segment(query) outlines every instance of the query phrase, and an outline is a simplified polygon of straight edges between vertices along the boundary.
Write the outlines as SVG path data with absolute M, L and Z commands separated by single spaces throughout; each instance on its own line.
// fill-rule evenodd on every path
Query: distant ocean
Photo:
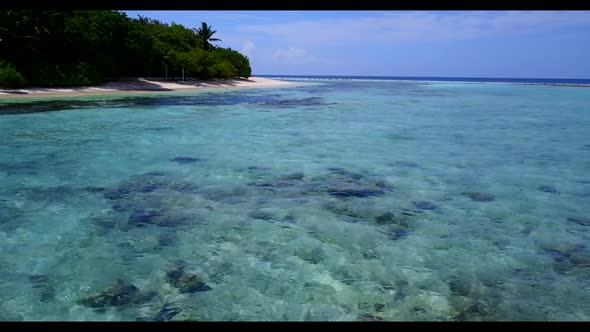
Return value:
M 460 82 L 483 83 L 508 83 L 531 84 L 557 84 L 590 85 L 590 79 L 570 79 L 548 78 L 496 78 L 474 77 L 422 77 L 418 76 L 414 77 L 404 76 L 347 76 L 315 75 L 254 75 L 260 77 L 294 79 L 328 80 L 377 80 L 400 81 L 425 81 L 448 82 Z

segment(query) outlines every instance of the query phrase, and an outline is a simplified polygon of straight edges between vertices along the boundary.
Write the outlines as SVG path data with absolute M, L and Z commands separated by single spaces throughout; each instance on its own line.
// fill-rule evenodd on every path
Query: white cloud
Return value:
M 283 23 L 264 25 L 242 25 L 239 30 L 250 32 L 256 32 L 280 38 L 292 44 L 304 45 L 337 42 L 382 42 L 386 43 L 467 39 L 490 36 L 514 35 L 554 29 L 560 27 L 575 25 L 590 25 L 590 11 L 504 11 L 500 12 L 391 12 L 357 18 L 305 20 Z
M 286 49 L 279 49 L 275 50 L 272 54 L 272 59 L 276 62 L 283 64 L 304 64 L 312 62 L 316 60 L 316 58 L 308 54 L 306 50 L 294 47 L 290 47 Z
M 250 40 L 246 40 L 243 44 L 242 49 L 242 53 L 247 56 L 249 56 L 250 55 L 252 50 L 255 48 L 255 44 L 251 41 Z

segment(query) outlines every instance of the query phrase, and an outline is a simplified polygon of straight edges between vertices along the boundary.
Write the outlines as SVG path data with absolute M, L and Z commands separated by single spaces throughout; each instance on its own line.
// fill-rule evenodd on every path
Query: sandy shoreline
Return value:
M 251 77 L 247 79 L 210 80 L 202 81 L 197 80 L 187 81 L 159 81 L 140 78 L 134 80 L 121 82 L 111 82 L 100 86 L 80 87 L 58 88 L 44 88 L 6 89 L 0 89 L 0 99 L 5 98 L 56 96 L 74 96 L 135 93 L 158 92 L 158 93 L 176 91 L 244 88 L 259 88 L 289 86 L 299 84 L 294 82 L 290 82 L 257 77 Z

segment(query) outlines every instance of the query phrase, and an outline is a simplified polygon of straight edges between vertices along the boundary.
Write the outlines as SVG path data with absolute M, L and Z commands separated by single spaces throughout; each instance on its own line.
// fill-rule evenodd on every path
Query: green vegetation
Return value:
M 184 76 L 202 79 L 215 78 L 250 77 L 251 68 L 247 57 L 231 49 L 218 47 L 210 43 L 222 41 L 212 36 L 217 32 L 203 21 L 199 29 L 190 29 L 174 23 L 170 25 L 144 17 L 132 19 L 117 11 L 72 11 L 0 10 L 0 87 L 14 88 L 26 86 L 68 86 L 100 84 L 110 78 L 131 77 L 181 77 L 184 70 Z
M 210 43 L 212 41 L 221 41 L 220 39 L 216 38 L 212 38 L 213 34 L 217 33 L 216 32 L 215 30 L 211 30 L 211 26 L 207 26 L 206 22 L 202 22 L 201 28 L 197 29 L 194 30 L 199 38 L 205 43 L 205 47 L 206 49 L 210 49 L 212 47 Z

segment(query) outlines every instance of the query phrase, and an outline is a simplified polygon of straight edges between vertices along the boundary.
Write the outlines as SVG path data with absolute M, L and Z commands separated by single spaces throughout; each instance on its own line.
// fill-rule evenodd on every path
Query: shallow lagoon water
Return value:
M 590 89 L 540 86 L 380 81 L 321 81 L 316 84 L 294 87 L 134 96 L 106 96 L 45 101 L 3 103 L 0 108 L 0 320 L 347 320 L 590 320 Z

